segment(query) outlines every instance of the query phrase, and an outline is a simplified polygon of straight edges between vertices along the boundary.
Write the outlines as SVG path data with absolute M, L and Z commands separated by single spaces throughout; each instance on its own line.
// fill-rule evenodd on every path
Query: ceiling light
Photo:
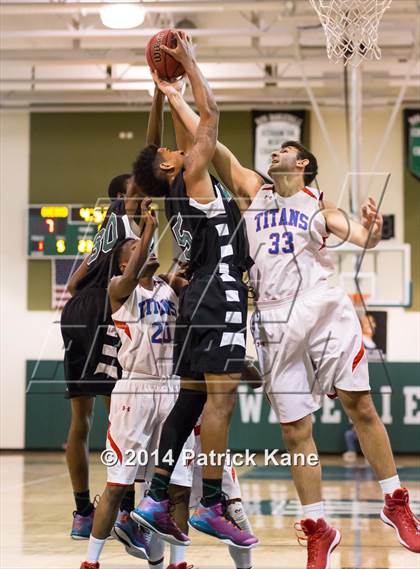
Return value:
M 114 29 L 128 29 L 138 27 L 144 22 L 146 11 L 144 7 L 138 4 L 113 3 L 100 9 L 100 17 L 104 26 Z

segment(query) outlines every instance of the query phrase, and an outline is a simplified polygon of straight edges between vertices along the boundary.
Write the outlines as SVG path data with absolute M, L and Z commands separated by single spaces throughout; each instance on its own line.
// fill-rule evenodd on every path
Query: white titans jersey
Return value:
M 324 281 L 332 274 L 333 266 L 325 246 L 325 240 L 328 236 L 325 220 L 319 206 L 319 190 L 312 188 L 305 188 L 290 197 L 283 197 L 273 190 L 273 185 L 263 185 L 244 214 L 250 250 L 250 255 L 255 263 L 250 271 L 250 280 L 256 294 L 257 307 L 261 308 L 266 304 L 291 301 L 298 294 Z
M 111 315 L 121 340 L 121 346 L 118 353 L 118 358 L 123 370 L 123 379 L 129 379 L 146 376 L 157 379 L 171 377 L 173 368 L 173 339 L 178 306 L 178 299 L 172 288 L 161 279 L 153 277 L 154 286 L 152 291 L 138 285 L 119 310 Z

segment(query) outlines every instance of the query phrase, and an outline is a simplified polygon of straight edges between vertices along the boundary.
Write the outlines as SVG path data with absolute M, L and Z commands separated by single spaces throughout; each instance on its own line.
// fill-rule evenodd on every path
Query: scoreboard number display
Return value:
M 32 259 L 39 259 L 74 258 L 92 251 L 94 237 L 104 221 L 108 207 L 108 205 L 93 206 L 77 205 L 31 205 L 28 209 L 28 257 Z

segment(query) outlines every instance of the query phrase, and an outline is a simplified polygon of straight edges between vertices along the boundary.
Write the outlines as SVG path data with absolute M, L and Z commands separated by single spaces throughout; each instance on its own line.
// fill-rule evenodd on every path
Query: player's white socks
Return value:
M 155 533 L 153 533 L 151 539 L 149 546 L 149 569 L 164 569 L 164 558 L 165 542 Z
M 171 543 L 170 548 L 170 564 L 172 564 L 176 565 L 181 563 L 186 560 L 185 559 L 185 554 L 186 546 L 180 545 L 172 545 Z
M 241 529 L 248 531 L 252 533 L 252 529 L 245 511 L 241 500 L 238 500 L 228 505 L 228 512 Z M 252 569 L 252 550 L 245 550 L 229 545 L 229 552 L 235 564 L 236 569 Z
M 245 550 L 247 549 L 240 549 L 234 546 L 229 545 L 229 552 L 235 564 L 236 569 L 252 569 L 252 549 Z
M 102 551 L 107 540 L 98 539 L 90 535 L 87 554 L 87 561 L 90 563 L 96 563 L 99 559 Z
M 234 520 L 241 529 L 248 531 L 252 534 L 252 529 L 248 518 L 246 513 L 244 509 L 242 500 L 236 500 L 228 505 L 228 513 Z
M 302 506 L 303 510 L 303 514 L 305 519 L 309 518 L 315 521 L 321 518 L 325 518 L 325 510 L 324 503 L 325 502 L 321 501 L 316 503 L 305 505 Z
M 398 475 L 382 480 L 378 481 L 381 487 L 384 494 L 393 494 L 393 493 L 396 489 L 401 488 L 401 485 L 400 480 Z

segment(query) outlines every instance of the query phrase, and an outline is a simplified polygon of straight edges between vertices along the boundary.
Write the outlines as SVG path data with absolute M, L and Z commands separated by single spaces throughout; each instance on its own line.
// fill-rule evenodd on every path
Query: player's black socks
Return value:
M 77 513 L 84 516 L 88 516 L 93 511 L 94 507 L 90 499 L 90 493 L 88 489 L 87 491 L 83 492 L 75 492 L 74 494 L 76 506 Z
M 130 512 L 134 509 L 135 505 L 135 491 L 133 490 L 129 490 L 125 493 L 124 497 L 121 502 L 120 507 L 120 511 L 125 511 Z
M 203 495 L 201 501 L 202 505 L 206 507 L 210 507 L 216 504 L 221 501 L 222 493 L 222 479 L 203 479 Z
M 152 479 L 149 494 L 152 499 L 156 501 L 160 501 L 164 500 L 168 498 L 168 488 L 170 481 L 170 475 L 164 475 L 159 473 L 155 473 Z

